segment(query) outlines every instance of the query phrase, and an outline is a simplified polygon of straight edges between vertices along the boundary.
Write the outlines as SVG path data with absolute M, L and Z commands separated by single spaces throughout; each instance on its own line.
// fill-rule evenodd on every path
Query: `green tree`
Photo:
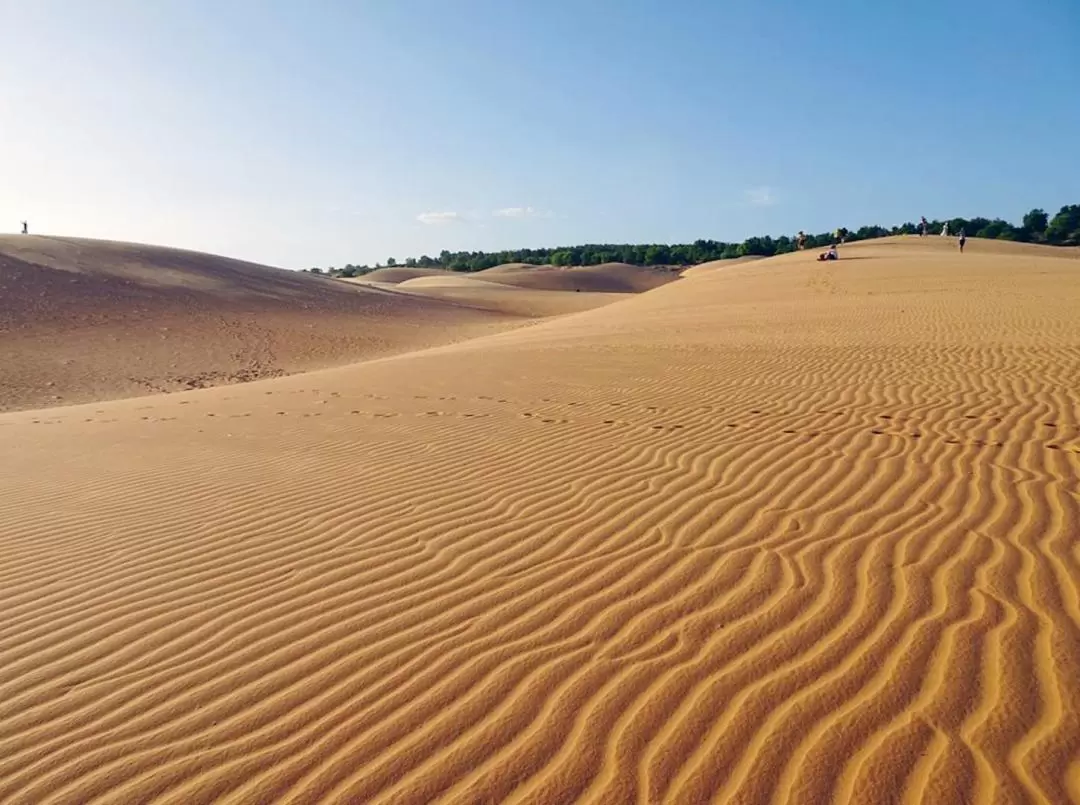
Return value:
M 1080 245 L 1080 204 L 1063 206 L 1048 224 L 1045 233 L 1047 242 L 1058 245 Z
M 1016 234 L 1012 225 L 1001 219 L 995 219 L 977 231 L 976 236 L 981 238 L 1011 240 L 1016 240 Z
M 1023 218 L 1023 228 L 1036 237 L 1039 238 L 1044 235 L 1047 229 L 1049 221 L 1048 213 L 1041 209 L 1037 208 L 1028 212 Z
M 737 252 L 738 256 L 772 256 L 775 252 L 775 245 L 770 237 L 767 236 L 763 237 L 753 237 L 746 240 L 738 247 Z
M 648 246 L 645 252 L 644 261 L 646 265 L 664 265 L 671 263 L 671 255 L 668 247 L 661 244 L 653 244 Z
M 572 264 L 573 255 L 569 249 L 561 249 L 550 254 L 550 264 L 554 266 L 568 266 Z
M 397 264 L 396 259 L 392 257 L 388 258 L 387 263 L 386 263 L 388 267 L 395 267 Z

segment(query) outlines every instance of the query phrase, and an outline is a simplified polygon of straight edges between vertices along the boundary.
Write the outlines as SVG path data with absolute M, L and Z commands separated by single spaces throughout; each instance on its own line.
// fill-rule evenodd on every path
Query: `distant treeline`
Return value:
M 796 236 L 784 235 L 774 239 L 770 236 L 752 237 L 738 244 L 702 239 L 690 244 L 590 244 L 568 247 L 508 250 L 496 252 L 465 251 L 455 252 L 444 250 L 436 257 L 425 255 L 400 262 L 390 257 L 384 265 L 347 265 L 337 268 L 310 268 L 311 272 L 346 277 L 363 275 L 378 268 L 399 266 L 449 269 L 464 272 L 480 271 L 505 263 L 523 263 L 571 266 L 593 265 L 609 262 L 620 262 L 638 265 L 692 265 L 710 261 L 750 256 L 767 257 L 796 250 Z M 1002 219 L 958 218 L 928 221 L 928 232 L 934 235 L 940 234 L 947 223 L 949 234 L 956 235 L 963 229 L 968 236 L 1066 246 L 1080 246 L 1080 205 L 1064 206 L 1052 219 L 1043 209 L 1034 209 L 1024 216 L 1018 227 Z M 866 226 L 853 230 L 842 228 L 832 232 L 806 236 L 805 248 L 818 248 L 831 245 L 839 238 L 849 242 L 894 235 L 918 234 L 921 225 L 909 222 L 895 227 Z

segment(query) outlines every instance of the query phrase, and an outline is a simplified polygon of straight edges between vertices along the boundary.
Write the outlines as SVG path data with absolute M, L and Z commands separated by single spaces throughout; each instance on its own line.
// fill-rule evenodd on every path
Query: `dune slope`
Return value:
M 689 278 L 607 307 L 488 337 L 373 362 L 226 388 L 0 416 L 0 802 L 190 803 L 309 802 L 1070 802 L 1080 793 L 1080 320 L 1078 263 L 1036 250 L 955 254 L 949 242 L 912 245 L 901 240 L 845 247 L 843 261 L 825 266 L 800 253 Z
M 231 383 L 355 361 L 486 333 L 505 319 L 496 313 L 339 283 L 323 278 L 200 253 L 132 244 L 69 238 L 0 236 L 0 403 L 0 410 L 36 407 Z

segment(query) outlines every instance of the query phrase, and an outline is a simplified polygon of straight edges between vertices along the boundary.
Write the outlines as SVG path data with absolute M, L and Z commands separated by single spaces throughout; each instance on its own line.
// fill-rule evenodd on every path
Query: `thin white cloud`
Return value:
M 450 211 L 443 211 L 441 212 L 423 212 L 416 216 L 417 220 L 422 223 L 428 225 L 440 225 L 458 222 L 464 219 L 459 213 Z
M 539 218 L 547 218 L 552 217 L 551 213 L 546 211 L 542 211 L 530 206 L 523 207 L 511 207 L 495 210 L 492 214 L 497 217 L 516 219 Z
M 745 191 L 745 195 L 746 203 L 751 206 L 772 206 L 777 202 L 772 188 L 765 186 L 760 187 L 752 188 Z

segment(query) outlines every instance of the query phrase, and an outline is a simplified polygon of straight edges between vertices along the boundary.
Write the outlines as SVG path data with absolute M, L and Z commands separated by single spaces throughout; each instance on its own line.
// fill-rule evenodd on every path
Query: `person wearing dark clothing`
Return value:
M 22 221 L 22 234 L 26 235 L 27 233 L 28 235 L 28 222 L 26 221 Z
M 966 242 L 966 231 L 962 228 L 959 233 L 959 240 L 958 238 L 959 248 L 960 252 L 963 253 Z

